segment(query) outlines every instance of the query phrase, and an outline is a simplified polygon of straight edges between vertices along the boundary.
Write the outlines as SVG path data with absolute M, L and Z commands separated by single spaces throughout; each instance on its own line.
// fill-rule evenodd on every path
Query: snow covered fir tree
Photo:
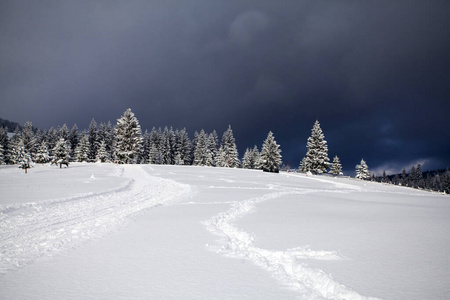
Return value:
M 261 161 L 261 167 L 263 171 L 268 172 L 273 172 L 278 173 L 280 166 L 282 162 L 281 150 L 275 140 L 272 132 L 269 132 L 267 137 L 262 146 L 261 155 L 260 153 Z
M 240 161 L 238 157 L 238 153 L 237 148 L 231 127 L 230 125 L 223 135 L 221 145 L 218 151 L 217 160 L 217 166 L 224 167 L 236 168 L 240 166 Z
M 343 175 L 342 170 L 342 166 L 339 157 L 337 155 L 333 158 L 333 162 L 331 164 L 329 173 L 335 175 Z
M 301 160 L 300 167 L 301 171 L 306 172 L 311 172 L 317 174 L 327 173 L 326 172 L 329 166 L 328 147 L 318 120 L 317 119 L 311 131 L 311 135 L 307 141 L 307 152 L 305 157 Z
M 116 135 L 115 155 L 118 163 L 130 164 L 137 163 L 142 149 L 142 144 L 143 140 L 141 132 L 141 128 L 137 119 L 131 109 L 127 109 L 124 113 L 122 117 L 118 119 L 115 131 Z
M 367 164 L 364 160 L 362 158 L 360 164 L 357 164 L 356 167 L 356 178 L 364 180 L 370 179 L 370 173 L 369 168 Z

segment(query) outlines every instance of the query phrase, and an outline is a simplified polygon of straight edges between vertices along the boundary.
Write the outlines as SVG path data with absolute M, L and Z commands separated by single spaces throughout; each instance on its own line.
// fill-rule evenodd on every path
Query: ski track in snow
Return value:
M 206 245 L 209 249 L 221 254 L 231 257 L 249 260 L 270 272 L 274 277 L 287 286 L 299 291 L 303 299 L 314 299 L 367 300 L 376 298 L 363 296 L 341 284 L 335 281 L 332 277 L 321 270 L 309 267 L 300 261 L 306 259 L 315 259 L 330 260 L 345 259 L 334 251 L 315 251 L 305 247 L 301 247 L 280 251 L 259 248 L 254 245 L 254 239 L 251 235 L 235 226 L 234 221 L 252 212 L 257 204 L 288 195 L 304 195 L 315 192 L 335 192 L 337 191 L 291 188 L 291 189 L 271 187 L 273 191 L 262 196 L 238 202 L 233 202 L 230 209 L 215 216 L 202 223 L 209 231 L 224 238 L 220 242 L 221 246 Z M 349 191 L 361 189 L 359 187 L 348 184 L 342 184 L 327 180 L 327 182 Z M 321 182 L 325 179 L 316 178 Z
M 117 166 L 112 176 L 122 176 L 130 178 L 125 184 L 115 189 L 99 193 L 80 195 L 72 197 L 54 200 L 13 205 L 0 205 L 0 274 L 19 268 L 30 263 L 43 256 L 50 256 L 64 249 L 70 249 L 92 238 L 102 237 L 120 224 L 125 222 L 127 217 L 139 211 L 174 201 L 189 194 L 190 187 L 173 181 L 150 176 L 138 165 Z

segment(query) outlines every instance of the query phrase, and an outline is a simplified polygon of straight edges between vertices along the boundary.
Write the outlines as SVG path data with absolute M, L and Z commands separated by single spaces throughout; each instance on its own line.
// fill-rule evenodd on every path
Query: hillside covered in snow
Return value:
M 94 164 L 75 163 L 66 168 L 38 164 L 26 174 L 15 166 L 0 166 L 0 294 L 2 299 L 372 299 L 444 299 L 450 292 L 447 282 L 450 277 L 450 198 L 444 195 L 401 187 L 352 179 L 305 175 L 296 173 L 266 173 L 256 170 L 183 166 Z

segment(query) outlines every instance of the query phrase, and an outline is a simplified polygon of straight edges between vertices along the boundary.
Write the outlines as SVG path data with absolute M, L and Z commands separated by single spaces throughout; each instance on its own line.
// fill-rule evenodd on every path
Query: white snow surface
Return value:
M 350 179 L 287 173 L 273 174 L 252 170 L 182 166 L 79 164 L 64 168 L 37 165 L 26 173 L 14 166 L 0 166 L 0 299 L 445 299 L 449 296 L 450 260 L 450 197 L 423 191 Z

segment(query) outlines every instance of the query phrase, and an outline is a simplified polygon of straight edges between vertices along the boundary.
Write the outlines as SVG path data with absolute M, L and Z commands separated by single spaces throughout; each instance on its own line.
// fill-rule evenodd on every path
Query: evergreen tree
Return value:
M 27 169 L 31 168 L 31 162 L 32 164 L 31 158 L 29 154 L 26 150 L 24 144 L 22 140 L 19 140 L 16 150 L 16 160 L 19 165 L 19 168 L 21 168 L 25 170 L 25 173 L 27 173 Z
M 301 160 L 299 167 L 300 169 L 300 171 L 305 172 L 309 172 L 309 165 L 308 167 L 306 156 Z
M 2 165 L 6 164 L 5 157 L 5 152 L 2 144 L 0 142 L 0 165 Z
M 223 135 L 221 145 L 218 151 L 218 157 L 216 163 L 217 166 L 224 167 L 236 168 L 240 166 L 240 161 L 238 157 L 238 153 L 237 148 L 231 127 L 230 125 Z
M 281 150 L 275 140 L 272 132 L 270 130 L 267 137 L 262 146 L 261 155 L 260 153 L 262 166 L 263 171 L 268 172 L 272 172 L 279 173 L 279 168 L 282 162 Z
M 22 141 L 24 145 L 25 152 L 28 153 L 31 158 L 34 159 L 36 154 L 37 148 L 36 140 L 35 135 L 33 131 L 32 124 L 29 120 L 24 125 L 23 129 L 21 133 Z
M 192 160 L 192 156 L 191 152 L 192 145 L 186 130 L 184 127 L 179 133 L 179 147 L 180 159 L 183 161 L 183 165 L 190 165 Z
M 75 158 L 77 162 L 88 162 L 89 160 L 89 139 L 86 133 L 84 133 L 81 138 L 75 150 Z
M 327 142 L 324 138 L 320 124 L 317 119 L 311 131 L 311 135 L 307 141 L 307 145 L 308 151 L 307 151 L 303 167 L 304 171 L 310 171 L 318 174 L 325 173 L 329 166 L 328 149 Z
M 254 169 L 262 169 L 262 161 L 260 153 L 257 146 L 255 145 L 252 151 L 252 156 L 251 161 L 253 170 Z
M 215 161 L 219 147 L 219 142 L 217 133 L 214 129 L 213 132 L 209 134 L 208 141 L 208 148 L 214 162 L 213 161 L 213 165 L 215 165 Z
M 141 152 L 142 143 L 142 139 L 141 128 L 137 119 L 131 109 L 127 109 L 124 113 L 122 117 L 117 120 L 116 130 L 116 139 L 115 154 L 119 162 L 127 164 L 137 163 Z
M 92 118 L 88 131 L 89 149 L 88 158 L 89 156 L 89 161 L 95 161 L 96 158 L 99 145 L 98 134 L 97 124 L 95 120 L 93 119 Z
M 50 161 L 50 158 L 47 143 L 45 140 L 43 140 L 40 145 L 37 152 L 35 162 L 38 163 L 46 163 Z
M 334 175 L 343 175 L 342 170 L 342 165 L 341 165 L 339 157 L 336 155 L 333 159 L 333 161 L 331 165 L 329 173 L 333 174 Z
M 252 151 L 248 149 L 247 147 L 243 157 L 242 162 L 242 167 L 246 169 L 253 169 L 252 158 Z
M 66 124 L 63 124 L 63 126 L 59 128 L 58 129 L 58 136 L 59 138 L 63 138 L 66 142 L 66 143 L 70 143 L 69 137 L 70 133 L 68 128 Z
M 361 164 L 356 165 L 356 178 L 364 180 L 370 179 L 370 175 L 369 168 L 366 162 L 362 159 L 360 163 Z
M 402 186 L 407 186 L 407 176 L 406 171 L 403 167 L 402 172 L 401 178 L 400 182 Z
M 3 158 L 1 161 L 6 164 L 8 163 L 7 153 L 9 141 L 9 139 L 7 135 L 7 128 L 5 127 L 1 127 L 0 125 L 0 146 L 2 147 L 3 151 Z
M 448 168 L 445 173 L 442 175 L 441 182 L 441 189 L 444 193 L 449 194 L 450 192 L 450 171 Z
M 22 151 L 21 147 L 25 147 L 24 146 L 21 135 L 20 130 L 17 126 L 14 133 L 14 134 L 8 144 L 7 155 L 7 162 L 13 164 L 18 164 L 19 162 L 19 155 L 20 151 Z
M 110 162 L 110 158 L 108 153 L 106 149 L 106 144 L 104 140 L 102 140 L 99 147 L 97 154 L 96 161 L 99 162 L 105 163 L 106 162 Z
M 148 162 L 152 164 L 161 164 L 162 162 L 161 156 L 156 144 L 154 142 L 151 146 L 149 153 Z
M 146 164 L 151 163 L 149 158 L 151 146 L 150 133 L 146 130 L 143 137 L 142 157 L 142 159 L 141 163 L 142 163 Z
M 203 128 L 200 133 L 197 136 L 197 141 L 196 146 L 194 150 L 194 158 L 193 165 L 200 166 L 205 166 L 206 164 L 206 159 L 208 151 L 207 146 L 207 135 L 204 131 Z
M 171 144 L 171 139 L 169 130 L 167 126 L 163 130 L 160 143 L 160 149 L 162 164 L 167 165 L 168 165 L 172 164 L 173 158 L 172 153 L 173 155 Z
M 57 143 L 59 139 L 57 131 L 52 126 L 47 133 L 46 138 L 47 143 L 48 147 L 50 154 L 49 152 L 50 157 L 53 157 L 53 150 Z
M 69 133 L 68 138 L 71 148 L 71 156 L 75 156 L 75 150 L 79 142 L 79 137 L 78 128 L 76 124 L 75 123 Z
M 386 173 L 383 169 L 382 178 L 382 182 L 386 183 L 387 182 L 387 178 Z
M 62 164 L 64 164 L 68 165 L 70 158 L 70 146 L 68 142 L 61 137 L 58 141 L 53 150 L 53 154 L 52 163 L 59 164 L 61 168 Z

